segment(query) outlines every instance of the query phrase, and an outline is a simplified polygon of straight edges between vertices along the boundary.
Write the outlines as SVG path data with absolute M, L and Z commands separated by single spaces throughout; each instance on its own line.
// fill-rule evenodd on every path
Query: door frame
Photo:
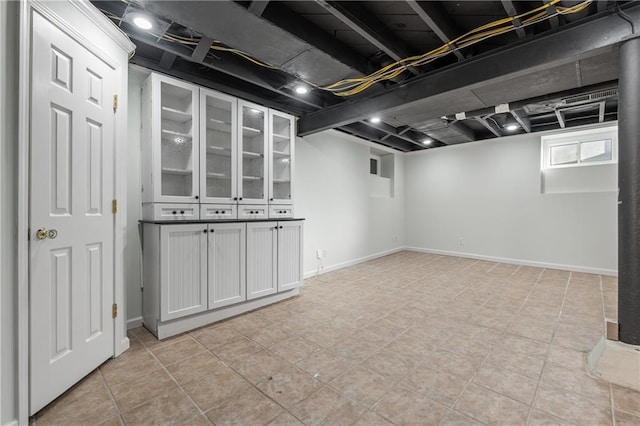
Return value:
M 49 2 L 41 0 L 27 0 L 20 3 L 19 59 L 18 148 L 18 266 L 18 310 L 18 424 L 28 424 L 29 412 L 29 237 L 30 131 L 31 19 L 33 13 L 39 13 L 79 44 L 93 53 L 116 70 L 116 88 L 119 104 L 114 121 L 114 163 L 114 196 L 118 201 L 118 213 L 114 215 L 114 301 L 120 309 L 114 321 L 114 357 L 120 354 L 130 347 L 126 331 L 123 257 L 126 228 L 126 190 L 127 92 L 127 75 L 128 57 L 135 49 L 135 45 L 107 18 L 86 0 L 68 0 L 64 2 Z M 100 35 L 93 34 L 91 39 L 83 34 L 88 34 L 77 27 L 88 25 L 101 31 Z M 98 46 L 91 40 L 100 39 Z M 103 42 L 107 42 L 109 46 L 101 48 Z

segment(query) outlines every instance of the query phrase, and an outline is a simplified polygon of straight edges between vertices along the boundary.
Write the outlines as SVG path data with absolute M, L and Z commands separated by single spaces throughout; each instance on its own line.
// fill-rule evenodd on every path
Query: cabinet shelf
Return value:
M 166 119 L 172 121 L 181 123 L 185 123 L 192 120 L 192 114 L 188 112 L 181 111 L 177 109 L 172 108 L 165 106 L 161 106 L 161 115 L 162 119 Z
M 289 153 L 273 150 L 273 152 L 272 150 L 273 158 L 286 158 L 290 157 L 290 155 Z
M 231 176 L 223 173 L 208 172 L 207 175 L 206 173 L 208 179 L 224 179 L 226 180 L 231 179 Z
M 243 151 L 243 156 L 247 157 L 258 158 L 264 157 L 263 156 L 263 154 L 249 151 Z
M 257 176 L 242 176 L 243 180 L 254 181 L 262 180 L 264 178 Z
M 232 124 L 221 120 L 211 118 L 207 120 L 207 129 L 226 133 L 231 133 L 232 129 Z
M 179 169 L 171 168 L 162 168 L 162 173 L 165 174 L 173 175 L 177 175 L 184 176 L 189 175 L 193 172 L 190 170 Z
M 192 139 L 192 135 L 184 133 L 174 131 L 166 129 L 161 129 L 162 137 L 166 140 L 175 141 L 176 138 L 181 138 L 185 140 L 183 142 L 189 141 Z
M 274 133 L 273 136 L 274 141 L 281 142 L 290 140 L 290 138 L 289 134 L 283 135 Z
M 259 135 L 263 133 L 263 131 L 259 129 L 246 126 L 243 126 L 242 128 L 243 132 L 243 136 L 249 136 L 251 137 Z
M 207 146 L 206 151 L 208 154 L 212 154 L 214 155 L 230 157 L 232 153 L 231 149 L 222 147 L 214 146 Z
M 274 177 L 273 182 L 276 183 L 289 183 L 292 181 L 289 179 L 275 179 Z

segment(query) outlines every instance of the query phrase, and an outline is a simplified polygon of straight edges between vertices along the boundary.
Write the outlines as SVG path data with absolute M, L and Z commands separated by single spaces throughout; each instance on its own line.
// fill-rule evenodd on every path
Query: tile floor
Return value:
M 603 333 L 603 316 L 616 317 L 616 279 L 609 277 L 517 266 L 411 252 L 402 252 L 306 280 L 299 297 L 160 342 L 142 327 L 130 331 L 131 349 L 118 358 L 109 361 L 31 420 L 38 426 L 48 424 L 179 424 L 368 425 L 409 424 L 423 425 L 524 424 L 640 424 L 640 394 L 593 378 L 586 373 L 585 356 Z

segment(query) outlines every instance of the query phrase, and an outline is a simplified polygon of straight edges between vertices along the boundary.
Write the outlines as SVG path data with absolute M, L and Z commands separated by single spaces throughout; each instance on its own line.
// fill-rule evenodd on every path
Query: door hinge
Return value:
M 118 309 L 117 304 L 113 304 L 112 307 L 112 318 L 116 319 L 115 318 L 117 317 Z
M 118 95 L 116 94 L 114 95 L 113 96 L 113 108 L 114 114 L 117 110 L 118 106 Z
M 118 201 L 119 200 L 115 199 L 113 200 L 112 201 L 112 213 L 115 214 L 118 212 Z

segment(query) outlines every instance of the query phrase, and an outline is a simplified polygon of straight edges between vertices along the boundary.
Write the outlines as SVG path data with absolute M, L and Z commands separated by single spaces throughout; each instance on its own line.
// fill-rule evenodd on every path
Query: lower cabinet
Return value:
M 256 222 L 247 224 L 247 299 L 252 299 L 294 288 L 300 286 L 303 280 L 302 263 L 302 251 L 303 221 L 282 221 L 280 222 Z
M 296 295 L 302 282 L 302 250 L 303 220 L 288 221 L 172 224 L 143 223 L 143 324 L 161 339 L 182 332 Z
M 246 287 L 245 272 L 246 258 L 245 254 L 246 240 L 246 228 L 245 223 L 230 223 L 226 224 L 209 224 L 208 229 L 208 305 L 209 309 L 235 304 L 246 300 Z
M 195 225 L 168 225 L 160 227 L 160 319 L 164 321 L 204 311 L 208 309 L 207 294 L 207 225 L 197 224 Z

